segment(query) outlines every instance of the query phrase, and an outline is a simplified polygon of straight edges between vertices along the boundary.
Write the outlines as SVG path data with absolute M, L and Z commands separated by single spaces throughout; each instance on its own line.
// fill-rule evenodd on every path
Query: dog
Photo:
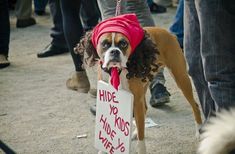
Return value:
M 98 80 L 103 80 L 103 74 L 110 74 L 111 68 L 115 67 L 118 68 L 120 75 L 121 88 L 130 91 L 134 96 L 134 107 L 133 111 L 137 128 L 137 153 L 142 154 L 146 154 L 146 148 L 144 139 L 145 125 L 145 117 L 147 106 L 145 96 L 147 90 L 150 82 L 154 77 L 160 67 L 167 67 L 192 108 L 195 119 L 197 125 L 200 126 L 202 122 L 199 107 L 193 96 L 192 87 L 189 77 L 186 70 L 186 62 L 182 51 L 175 36 L 174 36 L 164 29 L 156 27 L 146 27 L 142 28 L 139 24 L 135 14 L 127 14 L 111 18 L 100 23 L 82 39 L 75 49 L 75 52 L 81 54 L 83 58 L 84 65 L 91 66 L 98 64 Z
M 216 114 L 216 117 L 212 117 L 202 130 L 204 131 L 201 136 L 202 139 L 199 145 L 198 152 L 198 154 L 235 154 L 235 108 L 228 110 L 222 110 L 220 113 Z

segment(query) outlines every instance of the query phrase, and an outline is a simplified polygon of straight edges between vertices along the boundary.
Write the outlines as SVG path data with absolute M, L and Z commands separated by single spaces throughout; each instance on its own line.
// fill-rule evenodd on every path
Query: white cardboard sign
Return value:
M 100 150 L 107 153 L 112 154 L 129 154 L 130 150 L 131 136 L 132 127 L 133 107 L 133 95 L 125 90 L 118 90 L 114 89 L 112 85 L 110 85 L 103 81 L 99 81 L 98 84 L 97 91 L 96 114 L 95 142 L 95 147 Z

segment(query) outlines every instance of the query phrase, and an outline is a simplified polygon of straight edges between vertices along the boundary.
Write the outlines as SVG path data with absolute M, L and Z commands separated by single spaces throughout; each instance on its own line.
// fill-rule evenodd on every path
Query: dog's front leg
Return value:
M 145 154 L 146 152 L 146 147 L 144 139 L 145 135 L 145 112 L 146 112 L 144 103 L 146 102 L 143 100 L 141 100 L 145 98 L 139 98 L 136 100 L 136 97 L 134 97 L 136 101 L 135 100 L 134 103 L 134 114 L 136 123 L 137 131 L 137 135 L 138 139 L 137 144 L 137 153 L 140 154 Z
M 144 139 L 145 129 L 145 115 L 146 111 L 145 98 L 145 94 L 147 89 L 139 79 L 130 79 L 129 84 L 129 89 L 130 89 L 134 96 L 134 115 L 136 123 L 138 140 L 137 143 L 137 153 L 140 154 L 145 154 L 146 152 L 146 147 Z
M 138 139 L 137 144 L 137 153 L 140 154 L 145 154 L 146 152 L 146 148 L 144 139 L 145 129 L 145 106 L 143 105 L 144 101 L 138 100 L 139 101 L 134 101 L 134 115 L 136 123 L 137 131 L 137 135 Z M 136 100 L 136 97 L 133 98 Z

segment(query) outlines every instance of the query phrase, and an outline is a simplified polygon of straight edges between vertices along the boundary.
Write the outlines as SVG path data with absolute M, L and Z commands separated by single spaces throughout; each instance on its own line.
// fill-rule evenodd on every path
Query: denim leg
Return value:
M 98 4 L 101 14 L 102 21 L 103 20 L 104 20 L 108 18 L 113 17 L 115 16 L 116 6 L 116 1 L 108 0 L 109 1 L 105 0 L 97 0 Z M 121 11 L 122 13 L 123 9 L 121 6 Z
M 149 5 L 150 7 L 153 3 L 153 0 L 147 0 L 148 7 Z
M 212 97 L 219 109 L 223 108 L 227 108 L 235 105 L 235 43 L 235 29 L 234 31 L 235 23 L 235 0 L 197 0 L 195 2 L 197 7 L 199 20 L 200 20 L 201 38 L 201 52 L 204 72 L 206 81 L 208 82 L 209 89 Z
M 195 86 L 199 99 L 205 118 L 209 117 L 214 109 L 215 111 L 215 106 L 208 87 L 208 84 L 205 79 L 203 68 L 202 59 L 200 48 L 201 41 L 200 30 L 200 26 L 197 12 L 194 0 L 185 0 L 184 11 L 184 49 L 185 55 L 188 65 L 188 72 L 190 76 L 191 76 Z
M 126 13 L 134 13 L 137 15 L 138 19 L 142 26 L 155 26 L 154 21 L 153 19 L 146 0 L 131 0 L 129 1 L 122 1 L 121 6 L 121 14 Z M 102 20 L 115 16 L 116 8 L 116 1 L 98 0 L 98 4 L 101 12 Z
M 158 73 L 150 84 L 150 89 L 154 88 L 156 84 L 160 83 L 160 84 L 164 85 L 165 83 L 165 78 L 163 72 L 164 72 L 164 68 L 160 68 Z
M 8 56 L 9 46 L 10 30 L 9 12 L 8 9 L 8 0 L 1 0 L 0 3 L 0 24 L 1 22 L 0 27 L 0 54 L 2 54 L 6 56 Z
M 137 16 L 139 21 L 143 27 L 148 26 L 155 26 L 154 21 L 152 17 L 151 13 L 146 0 L 128 0 L 130 1 L 125 1 L 123 2 L 125 7 L 124 8 L 125 12 L 128 13 L 135 13 Z
M 176 11 L 176 15 L 175 16 L 172 24 L 169 29 L 171 33 L 172 33 L 177 36 L 178 41 L 181 47 L 182 48 L 183 48 L 183 44 L 184 30 L 184 25 L 183 21 L 184 15 L 184 0 L 179 0 L 179 3 Z
M 65 37 L 69 50 L 71 53 L 72 57 L 75 67 L 76 71 L 82 71 L 82 60 L 80 55 L 79 54 L 75 54 L 74 49 L 74 48 L 79 41 L 83 33 L 83 29 L 82 24 L 80 19 L 80 15 L 79 11 L 80 11 L 81 0 L 61 0 L 60 2 L 61 6 L 61 10 L 63 21 L 63 28 Z
M 97 24 L 100 17 L 100 14 L 98 6 L 96 0 L 82 0 L 81 3 L 81 9 L 80 11 L 81 15 L 80 15 L 83 25 L 83 27 L 85 31 L 90 30 Z
M 60 47 L 67 48 L 67 46 L 64 35 L 63 26 L 63 22 L 60 5 L 60 1 L 56 0 L 49 0 L 49 5 L 52 18 L 53 22 L 53 27 L 51 28 L 51 32 L 50 36 L 52 37 L 52 45 L 54 45 Z
M 46 6 L 48 2 L 48 0 L 34 0 L 34 7 L 35 11 L 45 11 Z

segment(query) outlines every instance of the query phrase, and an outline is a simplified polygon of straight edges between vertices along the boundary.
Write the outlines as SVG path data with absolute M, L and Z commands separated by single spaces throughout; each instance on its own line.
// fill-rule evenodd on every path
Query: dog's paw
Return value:
M 137 154 L 146 154 L 146 148 L 145 141 L 143 140 L 138 140 L 137 143 L 137 148 L 136 146 L 137 151 Z
M 202 124 L 196 124 L 196 131 L 195 136 L 197 140 L 200 140 L 200 131 L 202 128 Z
M 196 130 L 195 136 L 197 140 L 200 140 L 200 134 L 198 130 Z
M 132 140 L 137 140 L 138 139 L 137 132 L 138 132 L 136 127 L 132 134 Z

